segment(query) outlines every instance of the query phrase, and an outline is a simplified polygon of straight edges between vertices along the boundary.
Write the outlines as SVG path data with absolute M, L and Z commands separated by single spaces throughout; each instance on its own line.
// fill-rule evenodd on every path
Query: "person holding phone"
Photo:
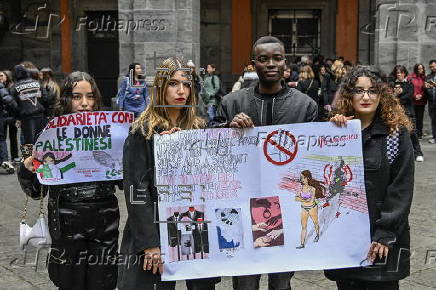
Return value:
M 417 134 L 415 129 L 416 127 L 415 110 L 412 102 L 413 98 L 414 89 L 413 84 L 408 81 L 406 77 L 408 73 L 407 69 L 401 65 L 396 65 L 391 74 L 392 77 L 396 79 L 393 85 L 394 94 L 399 100 L 401 104 L 404 108 L 407 115 L 411 120 L 413 125 L 413 130 L 410 131 L 415 157 L 416 162 L 423 162 L 424 160 L 423 152 L 422 152 Z
M 425 68 L 423 64 L 415 64 L 413 72 L 406 79 L 413 85 L 414 89 L 412 100 L 414 108 L 416 120 L 416 132 L 419 140 L 421 140 L 423 135 L 423 122 L 425 107 L 427 102 L 427 98 L 424 90 L 425 78 Z
M 429 143 L 434 144 L 436 143 L 436 59 L 434 59 L 429 62 L 430 73 L 426 76 L 426 80 L 424 85 L 428 101 L 429 117 L 430 115 L 431 123 L 432 137 L 433 138 L 429 139 Z

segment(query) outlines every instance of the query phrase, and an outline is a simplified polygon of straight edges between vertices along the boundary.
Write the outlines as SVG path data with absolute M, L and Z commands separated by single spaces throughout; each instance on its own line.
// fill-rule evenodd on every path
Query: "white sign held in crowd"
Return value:
M 123 154 L 123 146 L 130 126 L 134 119 L 133 114 L 129 112 L 112 111 L 97 111 L 95 112 L 82 112 L 56 117 L 49 122 L 34 145 L 34 165 L 39 181 L 46 185 L 56 185 L 83 182 L 97 181 L 118 180 L 123 178 L 122 158 Z
M 159 213 L 162 251 L 165 259 L 163 280 L 179 280 L 221 276 L 231 276 L 290 271 L 355 267 L 366 264 L 365 258 L 370 245 L 369 222 L 364 183 L 360 121 L 350 121 L 346 128 L 339 128 L 330 123 L 313 123 L 260 127 L 249 129 L 215 129 L 180 131 L 171 135 L 155 136 L 155 159 L 156 183 L 159 194 Z

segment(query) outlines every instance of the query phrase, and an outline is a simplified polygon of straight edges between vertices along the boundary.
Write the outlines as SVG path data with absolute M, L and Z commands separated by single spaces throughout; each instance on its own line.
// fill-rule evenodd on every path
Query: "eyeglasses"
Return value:
M 364 94 L 367 93 L 369 97 L 374 99 L 378 97 L 378 90 L 376 89 L 369 89 L 367 90 L 359 88 L 357 88 L 352 91 L 353 92 L 355 97 L 362 98 L 363 98 Z

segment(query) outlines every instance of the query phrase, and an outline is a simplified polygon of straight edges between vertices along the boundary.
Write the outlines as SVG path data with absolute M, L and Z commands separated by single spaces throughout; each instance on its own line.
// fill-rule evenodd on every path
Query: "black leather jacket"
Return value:
M 376 260 L 377 265 L 368 267 L 330 270 L 325 271 L 326 276 L 331 280 L 358 279 L 370 281 L 393 281 L 402 279 L 410 275 L 410 231 L 408 219 L 412 201 L 414 184 L 414 157 L 409 130 L 401 129 L 399 136 L 399 152 L 391 164 L 388 159 L 388 155 L 393 155 L 387 149 L 388 128 L 381 119 L 376 118 L 370 127 L 362 132 L 365 186 L 370 220 L 370 226 L 371 240 L 389 246 L 389 252 L 387 261 Z
M 31 172 L 25 168 L 24 163 L 21 163 L 18 168 L 17 175 L 20 185 L 25 194 L 33 199 L 39 199 L 46 196 L 49 192 L 48 214 L 49 216 L 49 226 L 51 235 L 58 237 L 60 236 L 60 232 L 59 205 L 66 201 L 70 204 L 77 202 L 91 202 L 112 196 L 116 192 L 115 185 L 117 185 L 120 189 L 122 186 L 122 180 L 112 181 L 87 182 L 70 184 L 45 186 L 40 184 L 35 173 Z

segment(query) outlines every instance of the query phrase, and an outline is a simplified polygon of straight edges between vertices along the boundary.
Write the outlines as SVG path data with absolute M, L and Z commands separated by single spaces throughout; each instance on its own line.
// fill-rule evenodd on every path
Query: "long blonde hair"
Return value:
M 149 139 L 160 130 L 169 130 L 175 126 L 171 123 L 167 109 L 167 107 L 162 107 L 162 105 L 168 105 L 166 99 L 166 95 L 169 79 L 173 76 L 176 71 L 187 69 L 189 68 L 185 62 L 175 57 L 171 57 L 163 61 L 156 73 L 153 86 L 151 93 L 150 102 L 146 109 L 132 125 L 132 132 L 140 131 L 145 138 Z M 186 72 L 191 82 L 190 94 L 186 101 L 186 105 L 191 107 L 184 107 L 180 109 L 181 111 L 176 125 L 182 129 L 197 129 L 204 128 L 206 125 L 205 121 L 197 115 L 197 102 L 195 94 L 195 90 L 193 70 L 187 71 Z
M 302 81 L 308 79 L 314 79 L 315 77 L 314 73 L 312 69 L 309 65 L 305 65 L 301 67 L 299 71 L 299 80 Z
M 334 76 L 336 82 L 340 82 L 342 79 L 346 74 L 346 70 L 344 66 L 344 63 L 340 60 L 335 60 L 331 67 L 331 71 L 333 72 Z

